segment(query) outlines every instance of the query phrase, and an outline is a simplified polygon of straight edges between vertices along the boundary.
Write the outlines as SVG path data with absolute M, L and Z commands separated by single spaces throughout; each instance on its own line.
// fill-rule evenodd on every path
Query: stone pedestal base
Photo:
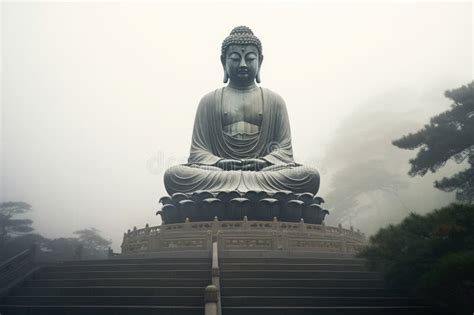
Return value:
M 122 246 L 122 254 L 131 255 L 146 256 L 150 254 L 193 251 L 194 252 L 211 252 L 213 241 L 218 241 L 219 251 L 226 255 L 232 255 L 232 253 L 256 252 L 279 253 L 285 255 L 317 253 L 354 254 L 366 245 L 365 235 L 352 229 L 345 229 L 341 227 L 333 227 L 317 224 L 309 224 L 302 222 L 296 223 L 273 221 L 215 221 L 204 222 L 189 222 L 151 227 L 129 231 L 125 233 Z

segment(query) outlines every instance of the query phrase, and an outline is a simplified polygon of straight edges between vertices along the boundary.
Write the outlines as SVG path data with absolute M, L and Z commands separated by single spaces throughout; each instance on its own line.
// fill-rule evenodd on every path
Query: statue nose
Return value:
M 239 68 L 247 68 L 247 67 L 246 63 L 245 58 L 242 58 L 240 63 Z

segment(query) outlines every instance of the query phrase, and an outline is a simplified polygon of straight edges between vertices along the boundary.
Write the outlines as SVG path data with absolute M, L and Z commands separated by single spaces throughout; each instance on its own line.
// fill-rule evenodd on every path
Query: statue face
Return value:
M 224 66 L 229 78 L 232 83 L 241 86 L 249 85 L 253 83 L 258 73 L 261 62 L 258 50 L 255 45 L 232 45 L 227 48 L 225 58 L 225 62 Z

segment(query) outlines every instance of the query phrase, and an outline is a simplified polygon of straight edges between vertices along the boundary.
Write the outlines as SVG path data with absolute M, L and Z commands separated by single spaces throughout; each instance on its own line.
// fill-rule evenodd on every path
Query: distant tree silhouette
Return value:
M 65 238 L 61 237 L 56 239 L 48 240 L 46 247 L 48 251 L 45 259 L 52 260 L 70 260 L 76 258 L 75 253 L 81 244 L 77 238 Z
M 92 258 L 105 258 L 108 249 L 111 244 L 111 241 L 107 240 L 100 235 L 100 231 L 94 227 L 90 228 L 76 231 L 73 233 L 78 236 L 77 238 L 79 243 L 83 245 L 84 256 Z
M 31 211 L 31 207 L 28 203 L 22 202 L 2 202 L 0 205 L 0 249 L 4 246 L 7 241 L 16 236 L 20 236 L 33 231 L 32 225 L 33 221 L 29 219 L 20 219 L 15 217 L 28 212 Z
M 38 254 L 41 250 L 41 248 L 45 248 L 50 241 L 39 234 L 33 233 L 29 233 L 22 235 L 9 239 L 0 249 L 0 261 L 5 260 L 12 257 L 25 250 L 30 249 L 32 244 L 36 244 L 38 247 Z
M 411 168 L 408 175 L 414 176 L 418 175 L 422 176 L 426 174 L 428 170 L 435 172 L 444 165 L 449 160 L 453 160 L 460 163 L 466 160 L 469 164 L 467 169 L 456 174 L 449 178 L 444 178 L 439 181 L 435 181 L 435 187 L 447 192 L 456 191 L 456 197 L 459 201 L 474 202 L 474 81 L 465 86 L 445 92 L 445 96 L 453 101 L 451 109 L 431 118 L 430 123 L 424 126 L 424 128 L 413 134 L 411 133 L 399 139 L 392 142 L 397 147 L 410 150 L 419 149 L 416 157 L 410 160 Z
M 73 232 L 78 237 L 73 237 L 50 239 L 46 238 L 39 234 L 31 233 L 33 230 L 32 226 L 33 221 L 29 219 L 17 218 L 17 216 L 25 214 L 31 211 L 32 207 L 28 203 L 22 202 L 4 202 L 0 204 L 0 261 L 11 257 L 31 247 L 32 243 L 38 245 L 38 251 L 39 259 L 44 260 L 96 259 L 106 258 L 111 241 L 107 240 L 100 235 L 100 231 L 95 228 L 84 229 Z M 81 253 L 80 257 L 76 257 L 79 247 Z

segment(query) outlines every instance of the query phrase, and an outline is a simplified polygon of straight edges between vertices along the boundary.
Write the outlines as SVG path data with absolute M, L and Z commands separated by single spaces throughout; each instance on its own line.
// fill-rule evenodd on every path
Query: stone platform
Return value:
M 239 256 L 243 254 L 254 257 L 263 255 L 284 257 L 296 255 L 300 257 L 315 254 L 320 257 L 335 254 L 342 254 L 353 255 L 366 245 L 365 235 L 351 228 L 333 227 L 322 224 L 309 224 L 302 221 L 297 223 L 274 221 L 249 221 L 245 218 L 241 221 L 224 221 L 192 222 L 188 220 L 184 223 L 170 224 L 152 227 L 147 226 L 141 229 L 133 229 L 124 234 L 122 249 L 122 255 L 128 256 L 147 257 L 157 256 L 174 253 L 193 253 L 207 256 L 211 250 L 213 241 L 217 241 L 219 245 L 219 252 L 224 256 Z

